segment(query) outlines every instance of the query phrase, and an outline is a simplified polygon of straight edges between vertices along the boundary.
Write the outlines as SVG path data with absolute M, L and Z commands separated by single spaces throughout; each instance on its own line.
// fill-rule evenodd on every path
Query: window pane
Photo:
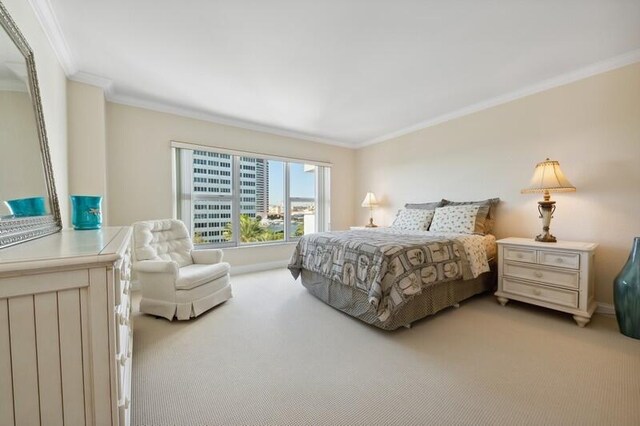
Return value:
M 328 218 L 328 199 L 317 191 L 325 192 L 324 175 L 324 168 L 302 163 L 258 158 L 236 154 L 227 154 L 191 149 L 179 149 L 176 155 L 178 170 L 182 170 L 177 183 L 177 208 L 179 216 L 192 231 L 194 244 L 214 246 L 231 246 L 282 241 L 325 229 Z
M 193 155 L 193 223 L 193 238 L 194 244 L 213 244 L 233 241 L 232 217 L 233 175 L 232 155 L 194 150 Z
M 239 185 L 240 217 L 240 243 L 255 243 L 284 240 L 284 233 L 282 214 L 282 197 L 284 185 L 284 162 L 246 157 L 240 157 Z M 280 206 L 280 215 L 269 213 L 278 211 L 277 206 Z
M 289 231 L 291 237 L 297 237 L 311 233 L 316 232 L 316 218 L 315 214 L 316 210 L 316 166 L 307 164 L 297 163 L 290 163 L 290 215 L 291 219 Z
M 232 179 L 233 175 L 232 158 L 229 154 L 221 154 L 197 150 L 193 152 L 193 188 L 194 196 L 215 195 L 223 195 L 228 196 L 232 195 Z
M 193 232 L 193 240 L 194 244 L 212 244 L 225 243 L 233 241 L 232 218 L 232 200 L 209 200 L 195 199 L 193 205 L 194 209 Z

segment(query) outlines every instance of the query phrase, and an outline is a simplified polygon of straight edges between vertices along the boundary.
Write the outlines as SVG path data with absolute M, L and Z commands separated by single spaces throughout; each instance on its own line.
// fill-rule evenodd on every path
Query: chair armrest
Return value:
M 191 253 L 192 259 L 195 264 L 213 264 L 220 263 L 223 258 L 223 251 L 219 249 L 203 249 L 199 250 L 192 250 Z
M 139 261 L 134 263 L 132 269 L 137 272 L 152 273 L 169 273 L 175 276 L 179 275 L 178 274 L 178 266 L 177 262 L 173 261 L 151 260 L 147 260 L 143 261 Z

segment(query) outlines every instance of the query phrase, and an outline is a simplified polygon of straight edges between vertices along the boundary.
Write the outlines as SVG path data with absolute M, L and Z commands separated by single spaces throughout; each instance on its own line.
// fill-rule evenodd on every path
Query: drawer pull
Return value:
M 543 277 L 543 273 L 539 271 L 535 271 L 534 274 L 534 276 L 538 278 L 542 278 Z
M 127 415 L 127 411 L 129 408 L 130 403 L 128 397 L 126 397 L 121 405 L 119 405 L 119 423 L 120 425 L 124 425 L 128 423 L 127 421 L 129 418 Z
M 523 258 L 523 254 L 521 253 L 517 253 L 516 256 L 517 258 L 521 259 Z
M 119 317 L 119 324 L 122 325 L 129 325 L 129 319 L 124 316 L 125 315 L 119 314 L 118 313 Z
M 533 290 L 533 294 L 536 295 L 541 295 L 541 293 L 542 293 L 540 289 L 534 288 Z

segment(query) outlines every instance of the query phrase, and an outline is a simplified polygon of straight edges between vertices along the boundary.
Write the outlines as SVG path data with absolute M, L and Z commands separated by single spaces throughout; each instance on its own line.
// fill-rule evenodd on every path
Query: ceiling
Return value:
M 192 1 L 140 0 L 30 0 L 42 20 L 43 4 L 52 8 L 44 15 L 50 29 L 59 30 L 53 41 L 71 78 L 80 80 L 98 76 L 111 83 L 108 97 L 116 102 L 144 105 L 232 124 L 348 146 L 362 146 L 469 111 L 621 65 L 640 60 L 640 0 L 552 0 L 546 1 L 484 0 L 434 1 L 348 0 Z
M 25 59 L 20 51 L 14 43 L 4 31 L 0 31 L 0 91 L 27 91 L 26 80 L 27 71 Z

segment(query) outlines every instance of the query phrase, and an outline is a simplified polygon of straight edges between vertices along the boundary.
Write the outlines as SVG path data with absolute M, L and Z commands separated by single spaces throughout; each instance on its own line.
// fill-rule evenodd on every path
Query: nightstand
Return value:
M 362 226 L 350 226 L 350 230 L 371 230 L 389 228 L 386 226 L 368 227 Z
M 526 238 L 506 238 L 497 241 L 498 247 L 498 291 L 494 294 L 503 307 L 511 299 L 573 314 L 573 318 L 580 327 L 584 327 L 590 320 L 596 308 L 594 297 L 594 259 L 597 243 L 560 241 L 556 243 L 543 243 Z

